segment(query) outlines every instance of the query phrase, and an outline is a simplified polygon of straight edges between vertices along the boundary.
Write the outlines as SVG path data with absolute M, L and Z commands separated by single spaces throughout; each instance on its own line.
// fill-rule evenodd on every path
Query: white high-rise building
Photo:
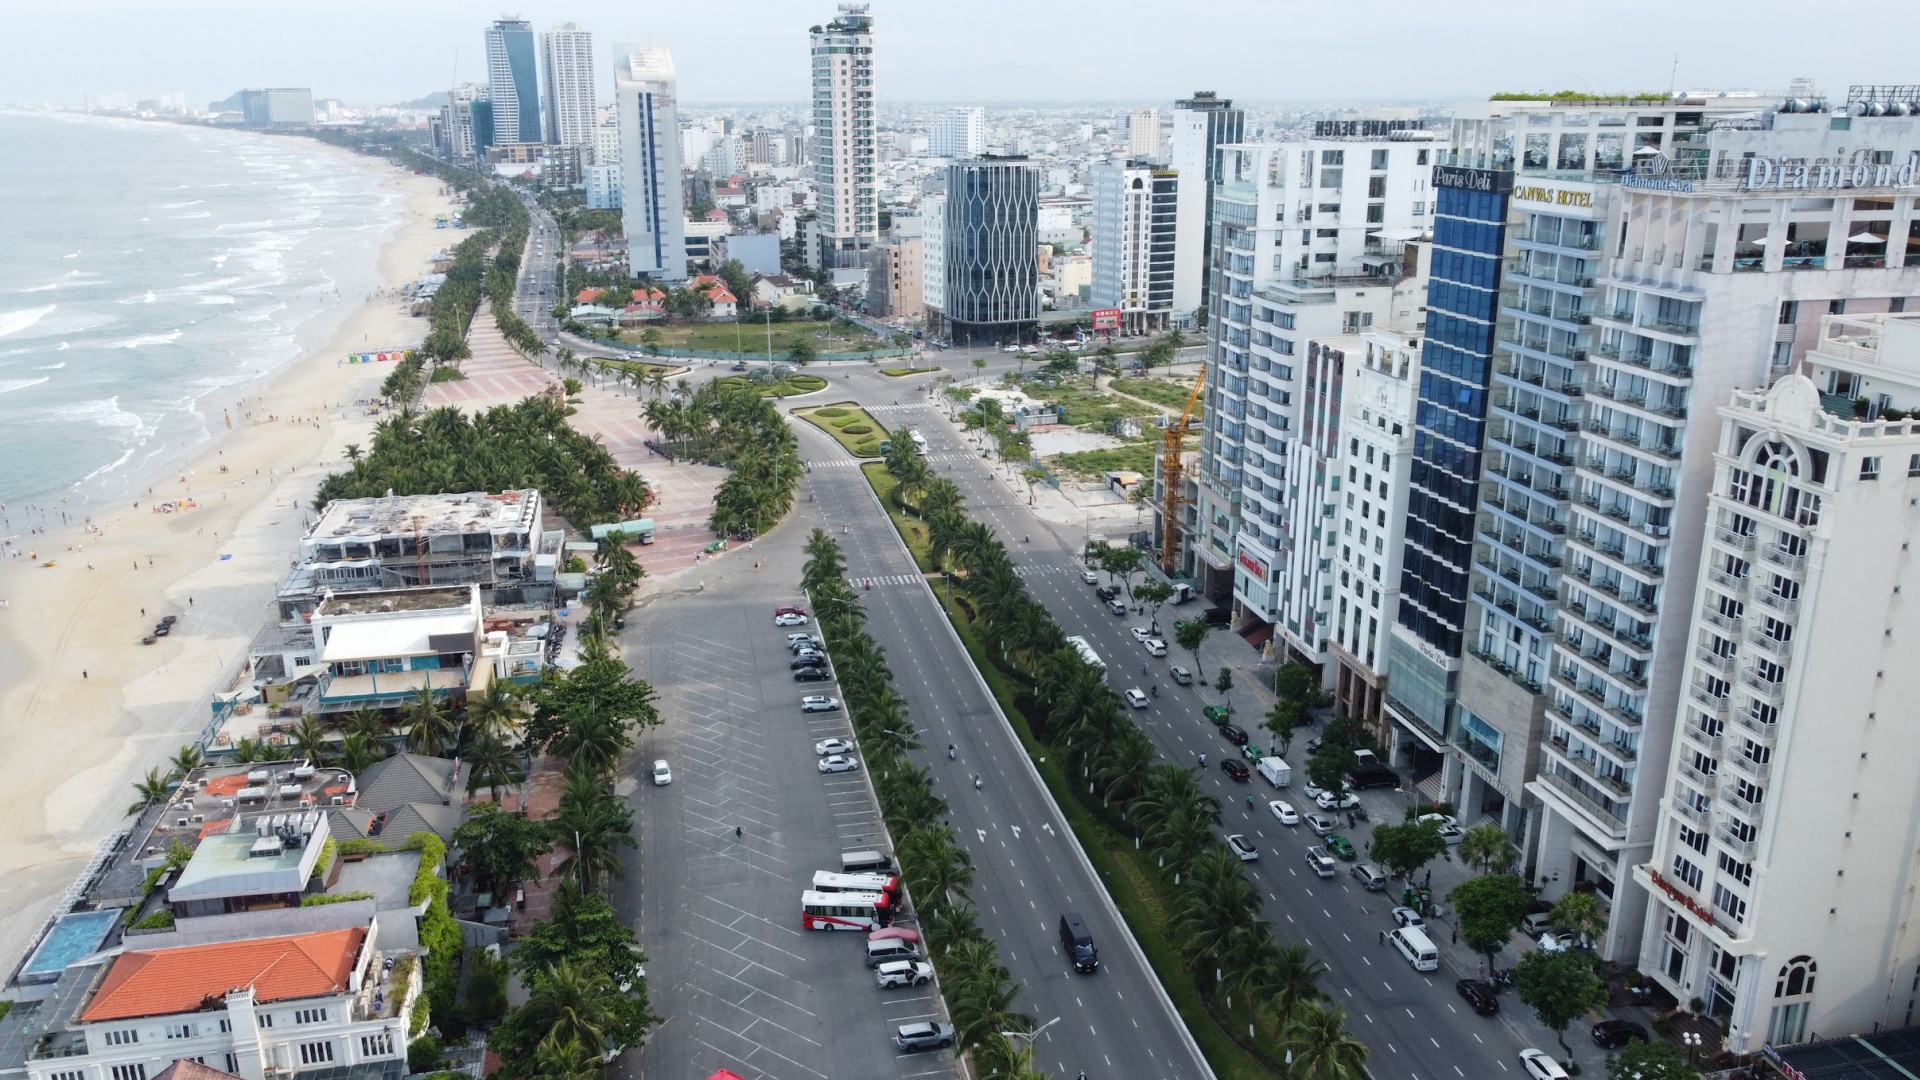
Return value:
M 930 194 L 923 197 L 921 205 L 922 251 L 922 271 L 921 278 L 923 307 L 930 326 L 934 324 L 946 307 L 945 290 L 946 196 L 942 194 Z
M 1092 169 L 1093 210 L 1091 303 L 1095 309 L 1120 309 L 1123 329 L 1133 333 L 1168 330 L 1173 309 L 1175 236 L 1179 175 L 1169 170 L 1155 168 L 1139 161 L 1122 166 L 1103 162 Z
M 936 122 L 930 137 L 929 152 L 935 157 L 960 158 L 975 157 L 985 152 L 986 143 L 985 110 L 980 107 L 961 107 L 950 110 Z
M 687 278 L 684 199 L 676 80 L 671 54 L 665 45 L 641 44 L 616 46 L 615 94 L 621 138 L 622 209 L 631 272 L 670 281 Z
M 599 164 L 617 165 L 620 160 L 620 139 L 617 107 L 610 104 L 598 108 L 593 145 L 594 163 Z
M 867 252 L 878 239 L 872 18 L 867 4 L 840 4 L 838 16 L 810 34 L 813 105 L 812 159 L 816 193 L 816 216 L 813 229 L 818 249 L 805 253 L 812 264 L 824 270 L 865 266 Z
M 1176 230 L 1174 308 L 1183 320 L 1207 304 L 1209 273 L 1212 263 L 1212 212 L 1215 184 L 1221 173 L 1221 146 L 1244 141 L 1244 112 L 1212 92 L 1197 92 L 1192 98 L 1176 101 L 1169 163 L 1180 175 Z
M 1131 111 L 1128 121 L 1128 155 L 1130 159 L 1159 163 L 1163 152 L 1160 110 L 1152 107 L 1139 107 Z
M 592 33 L 569 21 L 558 25 L 541 36 L 544 93 L 546 114 L 545 135 L 548 143 L 592 149 L 596 117 L 593 41 Z
M 1667 774 L 1650 858 L 1632 871 L 1653 902 L 1638 943 L 1638 965 L 1682 1000 L 1697 998 L 1728 1025 L 1728 1048 L 1741 1053 L 1836 1034 L 1912 1026 L 1920 1016 L 1920 929 L 1911 916 L 1920 877 L 1913 836 L 1920 823 L 1920 742 L 1912 733 L 1913 703 L 1920 698 L 1920 666 L 1912 663 L 1920 616 L 1904 589 L 1920 585 L 1912 543 L 1920 513 L 1920 383 L 1920 316 L 1825 316 L 1803 365 L 1765 389 L 1736 390 L 1718 411 L 1718 435 L 1689 445 L 1712 451 L 1699 479 L 1704 508 L 1689 618 L 1672 627 L 1687 685 L 1679 737 L 1657 763 Z M 1886 238 L 1920 262 L 1920 247 L 1903 231 Z M 1883 188 L 1902 213 L 1914 197 Z M 1874 131 L 1855 131 L 1870 153 Z M 1884 201 L 1862 192 L 1852 202 Z

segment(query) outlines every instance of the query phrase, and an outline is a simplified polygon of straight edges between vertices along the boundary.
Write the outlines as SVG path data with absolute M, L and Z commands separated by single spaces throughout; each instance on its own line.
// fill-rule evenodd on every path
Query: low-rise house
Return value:
M 755 275 L 755 290 L 758 303 L 765 305 L 777 305 L 793 312 L 805 311 L 813 303 L 813 283 L 809 280 L 782 274 Z
M 327 597 L 313 613 L 312 621 L 325 670 L 318 677 L 318 708 L 322 713 L 348 711 L 369 705 L 379 708 L 400 708 L 425 689 L 438 698 L 463 698 L 471 690 L 482 690 L 493 674 L 492 664 L 479 662 L 484 655 L 483 614 L 477 585 L 460 587 L 385 590 Z
M 401 752 L 366 769 L 360 774 L 358 795 L 352 807 L 336 808 L 331 812 L 333 833 L 339 838 L 381 838 L 395 843 L 419 832 L 431 832 L 450 842 L 467 800 L 466 784 L 472 769 L 460 761 Z
M 128 951 L 97 965 L 69 968 L 52 997 L 42 1003 L 21 1033 L 28 1039 L 24 1072 L 28 1080 L 155 1080 L 179 1060 L 191 1060 L 249 1080 L 325 1071 L 331 1076 L 398 1080 L 406 1075 L 406 1042 L 421 983 L 412 958 L 386 957 L 377 947 L 377 918 L 363 926 L 284 936 Z
M 234 819 L 226 831 L 204 836 L 167 894 L 167 905 L 177 919 L 283 907 L 298 907 L 320 865 L 330 833 L 328 816 L 315 809 L 302 812 L 257 815 Z

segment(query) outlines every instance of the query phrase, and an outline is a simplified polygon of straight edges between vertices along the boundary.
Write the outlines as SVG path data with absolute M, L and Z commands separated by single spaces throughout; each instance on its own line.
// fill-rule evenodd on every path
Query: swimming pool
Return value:
M 20 972 L 18 981 L 22 983 L 48 983 L 56 981 L 70 964 L 96 951 L 123 914 L 117 909 L 71 913 L 59 916 Z

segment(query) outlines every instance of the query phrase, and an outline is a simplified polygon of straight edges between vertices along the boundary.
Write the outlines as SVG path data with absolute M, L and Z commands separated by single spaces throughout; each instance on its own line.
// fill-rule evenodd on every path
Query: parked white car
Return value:
M 817 755 L 824 757 L 832 755 L 843 755 L 857 750 L 855 743 L 843 738 L 830 738 L 816 742 L 814 747 Z
M 1166 657 L 1169 648 L 1165 640 L 1158 638 L 1150 638 L 1143 643 L 1146 650 L 1153 657 Z
M 1300 816 L 1294 808 L 1288 802 L 1281 800 L 1273 800 L 1268 802 L 1268 808 L 1275 818 L 1282 824 L 1288 826 L 1297 826 L 1300 822 Z
M 858 763 L 848 756 L 836 754 L 824 757 L 819 761 L 818 768 L 821 773 L 838 773 L 855 771 L 858 767 Z
M 652 783 L 656 786 L 666 786 L 672 782 L 672 774 L 668 762 L 664 759 L 657 759 L 652 763 L 651 772 Z

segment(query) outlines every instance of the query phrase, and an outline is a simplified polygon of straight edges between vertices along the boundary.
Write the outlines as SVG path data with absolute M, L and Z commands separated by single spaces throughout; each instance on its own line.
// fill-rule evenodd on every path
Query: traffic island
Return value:
M 815 426 L 831 436 L 853 455 L 863 458 L 880 458 L 884 453 L 880 445 L 888 436 L 888 430 L 857 404 L 849 401 L 824 406 L 794 410 L 793 415 Z

